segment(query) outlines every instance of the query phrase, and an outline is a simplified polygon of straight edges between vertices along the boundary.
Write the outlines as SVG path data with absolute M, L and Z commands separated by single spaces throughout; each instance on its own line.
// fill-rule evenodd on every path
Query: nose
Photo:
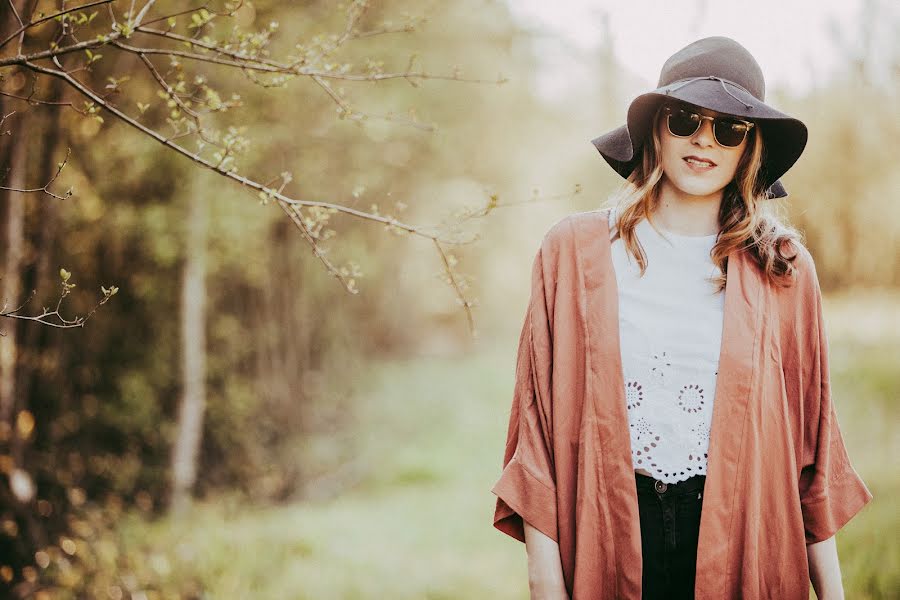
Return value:
M 714 142 L 713 122 L 708 119 L 703 119 L 701 125 L 692 137 L 692 142 L 702 146 L 711 146 Z

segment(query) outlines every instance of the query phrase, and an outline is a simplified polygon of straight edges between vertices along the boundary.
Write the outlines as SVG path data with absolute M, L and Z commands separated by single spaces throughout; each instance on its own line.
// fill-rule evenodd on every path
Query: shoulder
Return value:
M 608 226 L 608 209 L 598 209 L 594 210 L 572 213 L 558 220 L 549 227 L 542 240 L 541 246 L 542 252 L 557 255 L 562 252 L 574 250 L 577 245 L 577 240 L 585 235 L 591 235 L 603 228 Z
M 793 286 L 801 293 L 805 292 L 809 292 L 818 287 L 818 280 L 814 258 L 809 250 L 800 240 L 792 238 L 784 241 L 782 251 L 787 258 L 794 257 L 792 263 L 795 269 Z
M 822 294 L 817 274 L 815 262 L 811 253 L 804 244 L 796 239 L 784 243 L 783 254 L 788 257 L 794 256 L 793 264 L 794 270 L 791 284 L 787 287 L 776 286 L 772 288 L 783 325 L 788 335 L 797 335 L 797 331 L 807 331 L 818 318 L 822 300 Z
M 799 239 L 793 238 L 788 238 L 783 244 L 783 252 L 787 257 L 795 256 L 794 264 L 799 267 L 803 267 L 808 268 L 815 265 L 810 251 Z

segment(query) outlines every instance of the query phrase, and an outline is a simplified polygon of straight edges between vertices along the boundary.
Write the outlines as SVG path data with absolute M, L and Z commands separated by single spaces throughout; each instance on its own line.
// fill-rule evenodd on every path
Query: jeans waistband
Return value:
M 667 483 L 650 476 L 635 472 L 635 479 L 638 492 L 642 492 L 670 496 L 674 496 L 692 493 L 696 493 L 704 489 L 706 476 L 701 474 L 695 475 L 683 481 L 675 483 Z

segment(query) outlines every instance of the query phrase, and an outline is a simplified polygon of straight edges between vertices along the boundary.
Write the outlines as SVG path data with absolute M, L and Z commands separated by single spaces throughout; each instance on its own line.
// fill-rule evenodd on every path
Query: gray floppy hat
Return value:
M 677 100 L 711 110 L 744 118 L 757 123 L 763 138 L 764 155 L 761 175 L 770 198 L 786 197 L 787 193 L 779 179 L 797 160 L 805 148 L 808 132 L 803 122 L 765 104 L 765 81 L 759 64 L 743 46 L 730 38 L 715 36 L 697 40 L 672 55 L 663 65 L 656 89 L 638 96 L 631 102 L 627 114 L 627 124 L 596 138 L 591 141 L 609 165 L 624 178 L 629 176 L 640 159 L 640 146 L 648 137 L 652 118 L 660 104 L 670 100 Z

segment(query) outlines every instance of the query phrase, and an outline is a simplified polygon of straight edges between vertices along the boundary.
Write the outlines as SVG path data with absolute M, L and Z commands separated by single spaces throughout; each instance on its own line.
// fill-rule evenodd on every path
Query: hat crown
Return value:
M 765 82 L 761 68 L 750 52 L 736 41 L 726 37 L 714 36 L 698 40 L 681 49 L 669 58 L 662 67 L 657 87 L 663 87 L 676 81 L 690 78 L 714 76 L 738 84 L 759 100 L 765 101 Z

